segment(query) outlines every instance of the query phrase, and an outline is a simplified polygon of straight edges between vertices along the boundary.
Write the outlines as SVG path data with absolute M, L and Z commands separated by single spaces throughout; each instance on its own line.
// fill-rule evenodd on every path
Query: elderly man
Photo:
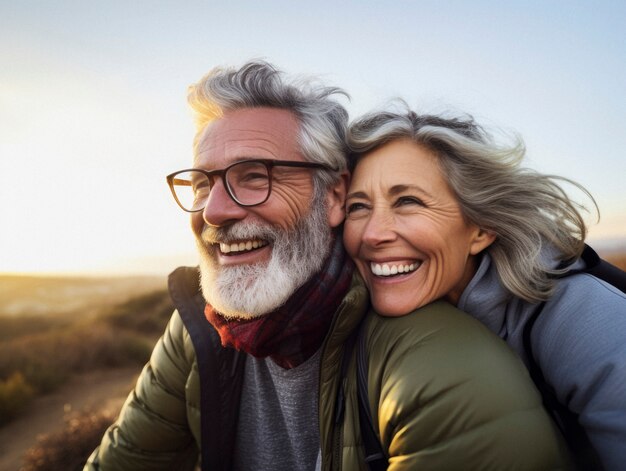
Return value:
M 370 320 L 366 333 L 370 410 L 390 469 L 558 469 L 562 459 L 559 439 L 521 365 L 502 343 L 474 321 L 443 302 L 423 308 L 423 315 L 386 320 L 368 312 L 368 295 L 343 249 L 339 232 L 344 216 L 344 201 L 348 176 L 344 142 L 347 113 L 332 97 L 342 91 L 308 82 L 290 83 L 268 63 L 252 62 L 237 70 L 215 69 L 190 90 L 189 101 L 197 116 L 194 168 L 169 174 L 168 182 L 180 207 L 189 212 L 200 255 L 200 283 L 196 269 L 179 269 L 170 276 L 170 291 L 177 309 L 118 418 L 89 460 L 86 470 L 194 469 L 199 455 L 202 469 L 275 470 L 364 469 L 353 360 L 346 369 L 341 367 L 344 346 L 364 317 Z

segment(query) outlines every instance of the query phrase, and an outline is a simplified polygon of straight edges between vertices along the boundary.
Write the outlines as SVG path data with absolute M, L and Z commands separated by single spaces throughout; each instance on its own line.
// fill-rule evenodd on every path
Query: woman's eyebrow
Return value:
M 430 193 L 420 186 L 417 185 L 399 184 L 395 185 L 388 190 L 388 194 L 391 196 L 395 196 L 402 193 L 406 192 L 410 190 L 416 191 L 420 193 L 429 197 L 433 197 Z
M 366 193 L 362 191 L 355 191 L 357 192 L 348 193 L 346 197 L 346 199 L 355 198 L 367 199 L 367 197 L 368 197 Z
M 432 195 L 427 191 L 421 187 L 416 185 L 402 184 L 398 184 L 390 188 L 387 192 L 389 196 L 395 196 L 402 193 L 412 190 L 424 195 L 432 198 Z M 347 194 L 346 199 L 356 198 L 361 199 L 368 199 L 369 197 L 367 193 L 363 191 L 356 191 Z

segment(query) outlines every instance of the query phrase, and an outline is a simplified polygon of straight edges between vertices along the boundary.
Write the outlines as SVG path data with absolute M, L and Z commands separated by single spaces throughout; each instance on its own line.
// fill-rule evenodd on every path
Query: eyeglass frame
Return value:
M 278 166 L 297 168 L 302 168 L 319 169 L 337 172 L 337 169 L 325 164 L 313 162 L 308 162 L 257 158 L 255 159 L 242 160 L 233 163 L 222 169 L 213 170 L 209 171 L 204 169 L 194 168 L 183 169 L 172 173 L 166 176 L 166 180 L 176 202 L 183 211 L 190 213 L 196 213 L 204 210 L 207 204 L 196 210 L 189 210 L 184 207 L 178 198 L 174 186 L 174 180 L 177 175 L 186 172 L 194 171 L 199 172 L 206 176 L 209 181 L 216 176 L 220 177 L 227 194 L 235 203 L 242 207 L 252 207 L 260 205 L 266 202 L 270 197 L 272 190 L 272 168 Z M 248 204 L 241 203 L 234 195 L 226 178 L 226 173 L 233 167 L 245 163 L 259 163 L 264 165 L 268 174 L 268 188 L 266 197 L 258 203 Z M 210 194 L 213 188 L 211 187 L 207 196 L 207 201 Z

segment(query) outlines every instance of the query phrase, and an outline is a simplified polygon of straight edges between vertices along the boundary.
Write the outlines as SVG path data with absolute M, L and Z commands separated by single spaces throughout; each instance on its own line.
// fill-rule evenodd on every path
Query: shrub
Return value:
M 4 381 L 0 381 L 0 425 L 3 425 L 11 420 L 21 413 L 32 399 L 34 394 L 34 390 L 26 381 L 24 377 L 20 372 L 16 372 Z
M 64 426 L 60 431 L 40 436 L 37 441 L 36 445 L 29 449 L 24 457 L 24 465 L 20 470 L 27 471 L 50 471 L 65 470 L 69 471 L 82 470 L 85 462 L 91 453 L 100 443 L 104 432 L 115 419 L 115 414 L 107 410 L 95 412 L 86 410 L 78 414 L 67 415 L 64 419 Z
M 66 381 L 70 375 L 103 368 L 142 365 L 148 360 L 156 339 L 163 332 L 173 308 L 166 290 L 159 290 L 121 303 L 95 319 L 91 316 L 80 318 L 70 325 L 58 324 L 54 327 L 49 323 L 48 330 L 40 331 L 41 325 L 33 318 L 27 320 L 34 322 L 33 331 L 10 340 L 0 341 L 0 379 L 1 391 L 7 392 L 0 394 L 0 423 L 4 423 L 19 414 L 20 408 L 15 406 L 22 390 L 24 404 L 34 395 L 51 392 Z M 19 332 L 29 332 L 25 322 L 14 324 Z
M 0 341 L 15 339 L 22 336 L 49 331 L 67 326 L 69 323 L 68 319 L 42 316 L 33 316 L 5 317 L 0 314 Z
M 132 331 L 148 335 L 161 335 L 174 309 L 173 305 L 167 290 L 161 290 L 139 296 L 128 301 L 117 305 L 104 314 L 101 319 L 105 322 L 115 327 Z
M 52 391 L 66 380 L 69 375 L 103 368 L 144 364 L 148 359 L 155 340 L 127 331 L 117 331 L 110 326 L 99 322 L 92 322 L 88 324 L 77 326 L 58 332 L 23 337 L 14 341 L 0 343 L 0 379 L 7 378 L 19 371 L 28 383 L 40 394 Z

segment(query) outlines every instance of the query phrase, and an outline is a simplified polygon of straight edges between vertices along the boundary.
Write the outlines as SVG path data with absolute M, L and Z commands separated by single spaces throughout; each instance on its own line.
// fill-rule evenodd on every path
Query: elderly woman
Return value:
M 585 268 L 581 258 L 587 229 L 577 205 L 568 198 L 558 182 L 577 184 L 561 177 L 544 175 L 520 166 L 525 150 L 521 141 L 509 146 L 498 145 L 471 118 L 448 118 L 404 112 L 373 112 L 352 124 L 348 141 L 353 152 L 355 166 L 347 201 L 344 241 L 369 290 L 373 306 L 383 316 L 401 316 L 442 297 L 482 322 L 509 344 L 529 367 L 536 364 L 556 399 L 576 418 L 592 446 L 578 458 L 583 467 L 598 457 L 606 469 L 625 469 L 626 463 L 626 295 L 610 285 L 586 273 L 567 275 L 568 271 Z M 525 346 L 524 339 L 525 325 L 536 316 Z

